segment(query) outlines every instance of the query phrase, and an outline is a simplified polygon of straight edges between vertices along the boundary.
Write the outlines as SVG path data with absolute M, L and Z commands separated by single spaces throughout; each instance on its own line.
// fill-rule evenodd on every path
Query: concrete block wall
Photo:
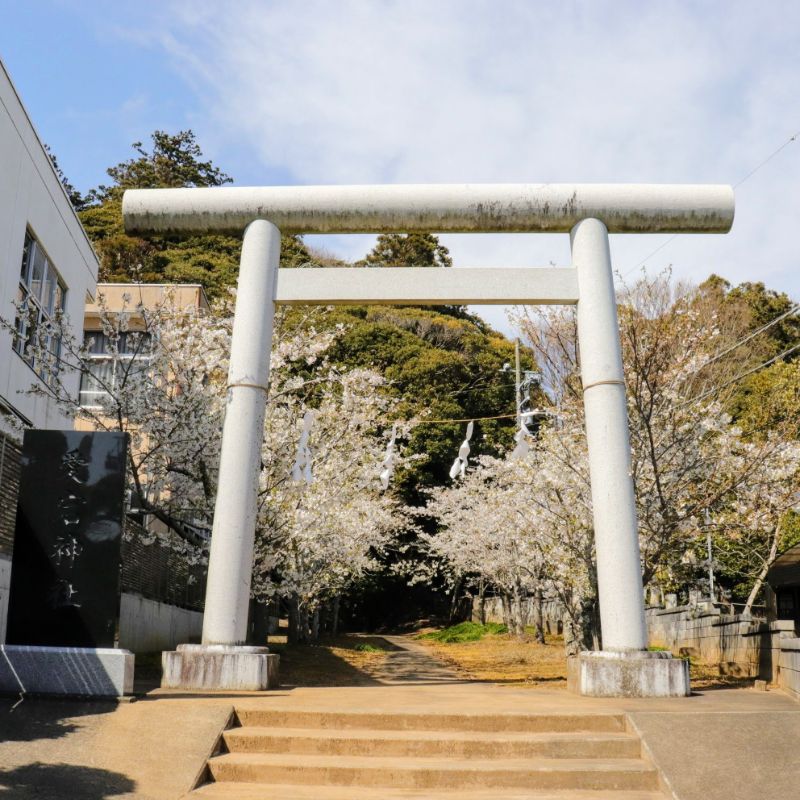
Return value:
M 676 655 L 690 655 L 705 663 L 718 666 L 721 673 L 762 679 L 779 686 L 800 701 L 800 642 L 792 620 L 778 620 L 770 622 L 757 618 L 721 614 L 720 609 L 707 604 L 671 608 L 651 607 L 646 610 L 650 646 L 666 647 Z M 562 606 L 557 601 L 547 601 L 544 608 L 545 626 L 549 633 L 560 632 L 564 615 Z M 487 597 L 485 601 L 485 615 L 488 622 L 503 622 L 502 604 L 499 597 Z M 472 611 L 472 621 L 478 621 L 478 604 L 475 600 Z
M 199 640 L 202 632 L 203 613 L 170 605 L 129 593 L 123 592 L 121 598 L 119 630 L 119 646 L 135 653 L 151 652 L 175 649 L 178 644 Z
M 563 630 L 564 609 L 560 602 L 553 600 L 546 600 L 543 604 L 543 612 L 545 632 L 552 635 L 562 634 Z M 504 623 L 502 603 L 500 596 L 485 597 L 484 604 L 484 612 L 486 622 Z M 528 614 L 528 624 L 532 625 L 534 621 L 533 608 L 533 598 L 527 598 L 526 602 Z M 479 623 L 479 607 L 477 599 L 473 599 L 471 620 Z
M 692 655 L 705 663 L 718 665 L 722 673 L 758 678 L 777 683 L 778 679 L 782 642 L 795 636 L 793 622 L 782 620 L 770 622 L 756 618 L 722 614 L 719 609 L 707 606 L 685 606 L 670 609 L 652 608 L 646 610 L 650 645 L 666 647 L 676 654 Z
M 800 638 L 788 638 L 781 641 L 779 665 L 779 685 L 796 699 L 800 701 Z

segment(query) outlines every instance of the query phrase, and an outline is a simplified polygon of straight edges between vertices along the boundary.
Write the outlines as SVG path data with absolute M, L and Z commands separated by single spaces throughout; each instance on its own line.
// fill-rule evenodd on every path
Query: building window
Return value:
M 65 303 L 66 285 L 50 261 L 41 245 L 31 232 L 26 230 L 18 287 L 16 329 L 12 347 L 36 372 L 45 382 L 52 383 L 56 378 L 61 351 L 61 338 L 58 327 Z
M 89 408 L 102 406 L 104 400 L 110 396 L 110 391 L 116 389 L 121 381 L 131 377 L 147 368 L 151 353 L 151 333 L 131 331 L 118 333 L 113 338 L 99 331 L 86 331 L 84 340 L 88 355 L 89 367 L 82 373 L 80 391 L 80 405 Z

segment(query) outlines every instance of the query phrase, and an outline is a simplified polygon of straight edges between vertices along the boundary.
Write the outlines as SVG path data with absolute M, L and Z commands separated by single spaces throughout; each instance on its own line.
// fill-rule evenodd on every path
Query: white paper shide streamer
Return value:
M 309 485 L 313 482 L 313 477 L 311 469 L 312 455 L 308 443 L 310 432 L 314 419 L 314 413 L 311 409 L 304 414 L 302 431 L 298 445 L 295 461 L 292 470 L 292 480 L 296 482 L 304 482 Z
M 389 483 L 394 472 L 395 450 L 395 446 L 397 431 L 397 426 L 393 425 L 391 437 L 387 445 L 384 459 L 382 463 L 382 470 L 380 474 L 380 480 L 384 491 L 388 489 Z
M 465 474 L 470 448 L 469 442 L 473 433 L 474 426 L 474 422 L 470 421 L 467 426 L 465 438 L 459 449 L 458 455 L 451 468 L 449 473 L 451 480 L 459 476 L 463 478 Z
M 516 444 L 510 455 L 510 460 L 520 460 L 525 458 L 530 451 L 530 446 L 528 440 L 530 435 L 526 428 L 523 425 L 517 432 L 514 437 L 514 440 Z

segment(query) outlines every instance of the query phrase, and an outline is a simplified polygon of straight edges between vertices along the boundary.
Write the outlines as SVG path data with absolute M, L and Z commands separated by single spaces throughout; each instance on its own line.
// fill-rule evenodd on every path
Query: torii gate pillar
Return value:
M 306 304 L 509 304 L 576 303 L 592 495 L 603 650 L 569 659 L 569 684 L 574 691 L 593 696 L 684 696 L 689 694 L 688 664 L 664 652 L 648 653 L 624 380 L 608 232 L 728 232 L 733 220 L 733 191 L 728 186 L 566 185 L 461 185 L 453 186 L 290 187 L 136 190 L 125 192 L 123 212 L 128 232 L 245 231 L 231 349 L 228 396 L 210 557 L 202 645 L 180 645 L 176 653 L 164 653 L 164 686 L 206 690 L 266 689 L 277 682 L 277 658 L 262 647 L 245 647 L 250 589 L 258 480 L 275 303 Z M 560 269 L 422 270 L 303 269 L 278 270 L 280 230 L 287 233 L 471 232 L 570 232 L 573 267 Z
M 577 271 L 579 290 L 577 321 L 593 514 L 598 588 L 603 650 L 598 652 L 584 652 L 568 661 L 568 683 L 571 690 L 590 696 L 686 696 L 690 694 L 688 662 L 661 651 L 648 652 L 637 519 L 633 482 L 626 396 L 614 285 L 607 228 L 599 219 L 585 219 L 571 230 L 572 262 Z

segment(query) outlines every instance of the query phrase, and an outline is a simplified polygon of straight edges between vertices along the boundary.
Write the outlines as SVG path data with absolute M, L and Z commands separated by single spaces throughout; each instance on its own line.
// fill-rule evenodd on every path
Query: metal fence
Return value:
M 188 557 L 161 540 L 152 541 L 152 535 L 136 522 L 128 518 L 125 523 L 125 534 L 122 545 L 121 591 L 140 595 L 149 599 L 192 610 L 202 611 L 205 592 L 206 566 L 202 564 L 190 564 Z M 175 544 L 179 545 L 176 534 L 168 534 L 175 537 Z

